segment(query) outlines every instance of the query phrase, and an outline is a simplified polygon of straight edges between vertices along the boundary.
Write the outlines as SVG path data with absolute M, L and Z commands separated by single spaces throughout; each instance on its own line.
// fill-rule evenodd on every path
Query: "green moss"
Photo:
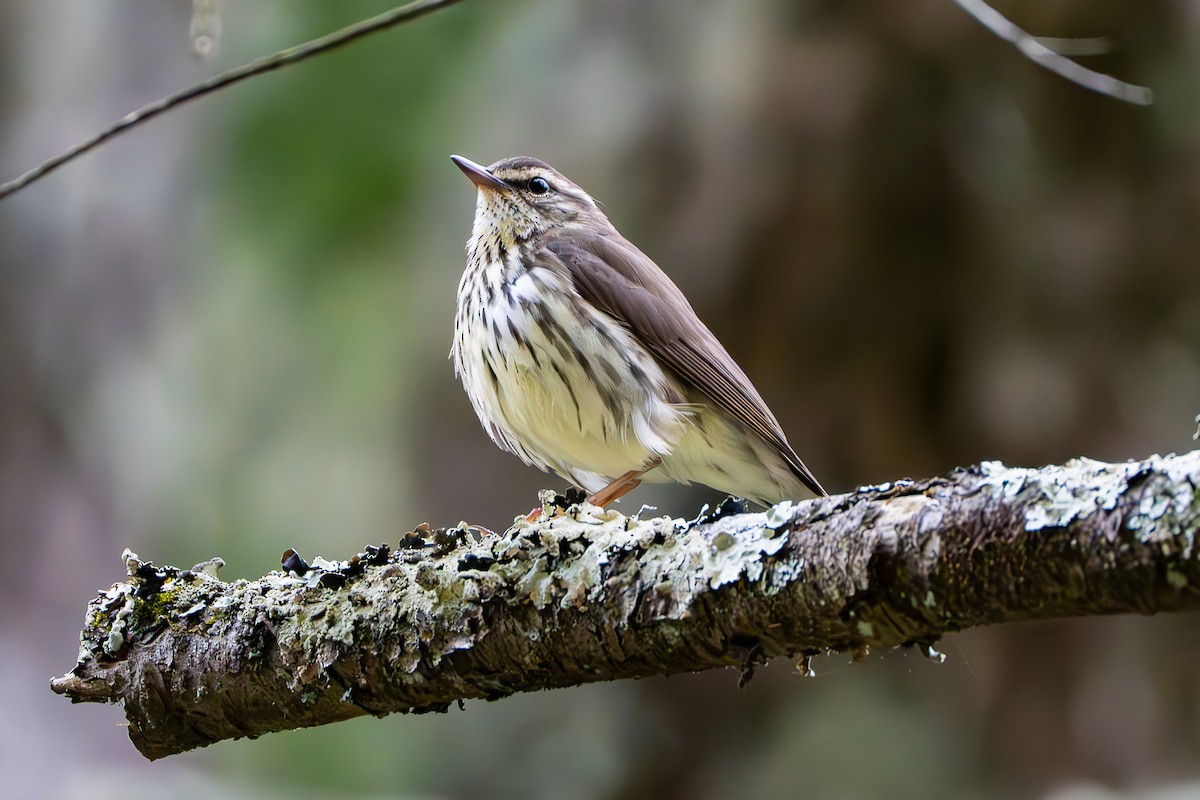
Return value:
M 131 622 L 133 628 L 140 629 L 148 627 L 154 624 L 161 618 L 167 617 L 179 594 L 179 589 L 168 589 L 164 588 L 150 597 L 137 599 L 135 603 Z

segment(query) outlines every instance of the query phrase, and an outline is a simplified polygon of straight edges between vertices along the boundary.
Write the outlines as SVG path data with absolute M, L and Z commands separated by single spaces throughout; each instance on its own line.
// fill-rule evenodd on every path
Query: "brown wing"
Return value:
M 821 497 L 827 493 L 787 442 L 781 427 L 751 382 L 709 329 L 702 323 L 682 293 L 650 259 L 617 234 L 583 234 L 574 229 L 568 236 L 550 237 L 545 246 L 565 264 L 580 296 L 628 326 L 660 361 L 777 451 L 805 486 Z

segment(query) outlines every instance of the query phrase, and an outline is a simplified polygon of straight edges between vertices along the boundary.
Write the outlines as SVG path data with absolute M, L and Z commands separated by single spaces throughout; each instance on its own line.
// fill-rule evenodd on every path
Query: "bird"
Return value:
M 481 424 L 495 444 L 530 465 L 555 474 L 590 493 L 586 500 L 603 508 L 643 482 L 699 484 L 764 505 L 828 494 L 789 444 L 778 421 L 747 376 L 697 314 L 680 289 L 650 258 L 622 236 L 588 193 L 546 162 L 526 156 L 504 158 L 487 167 L 456 154 L 450 158 L 477 188 L 476 207 L 464 271 L 458 286 L 451 360 Z

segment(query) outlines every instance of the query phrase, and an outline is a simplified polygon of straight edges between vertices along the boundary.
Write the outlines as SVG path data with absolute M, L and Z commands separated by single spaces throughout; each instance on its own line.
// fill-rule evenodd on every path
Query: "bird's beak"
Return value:
M 451 159 L 476 186 L 482 189 L 490 189 L 500 191 L 504 191 L 510 188 L 509 184 L 494 176 L 487 168 L 468 159 L 457 155 L 451 155 Z

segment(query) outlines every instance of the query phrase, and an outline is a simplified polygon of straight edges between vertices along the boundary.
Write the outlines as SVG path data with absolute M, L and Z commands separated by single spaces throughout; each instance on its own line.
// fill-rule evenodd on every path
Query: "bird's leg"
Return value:
M 651 470 L 661 465 L 661 457 L 655 457 L 637 469 L 628 471 L 615 479 L 602 489 L 583 499 L 590 504 L 603 507 L 615 501 L 634 489 L 641 483 L 640 477 Z M 531 510 L 525 517 L 525 522 L 536 522 L 543 514 L 546 507 L 540 506 Z
M 639 468 L 628 471 L 615 479 L 605 487 L 585 499 L 587 502 L 600 507 L 604 507 L 620 498 L 641 484 L 640 477 L 663 463 L 660 457 L 655 457 Z

